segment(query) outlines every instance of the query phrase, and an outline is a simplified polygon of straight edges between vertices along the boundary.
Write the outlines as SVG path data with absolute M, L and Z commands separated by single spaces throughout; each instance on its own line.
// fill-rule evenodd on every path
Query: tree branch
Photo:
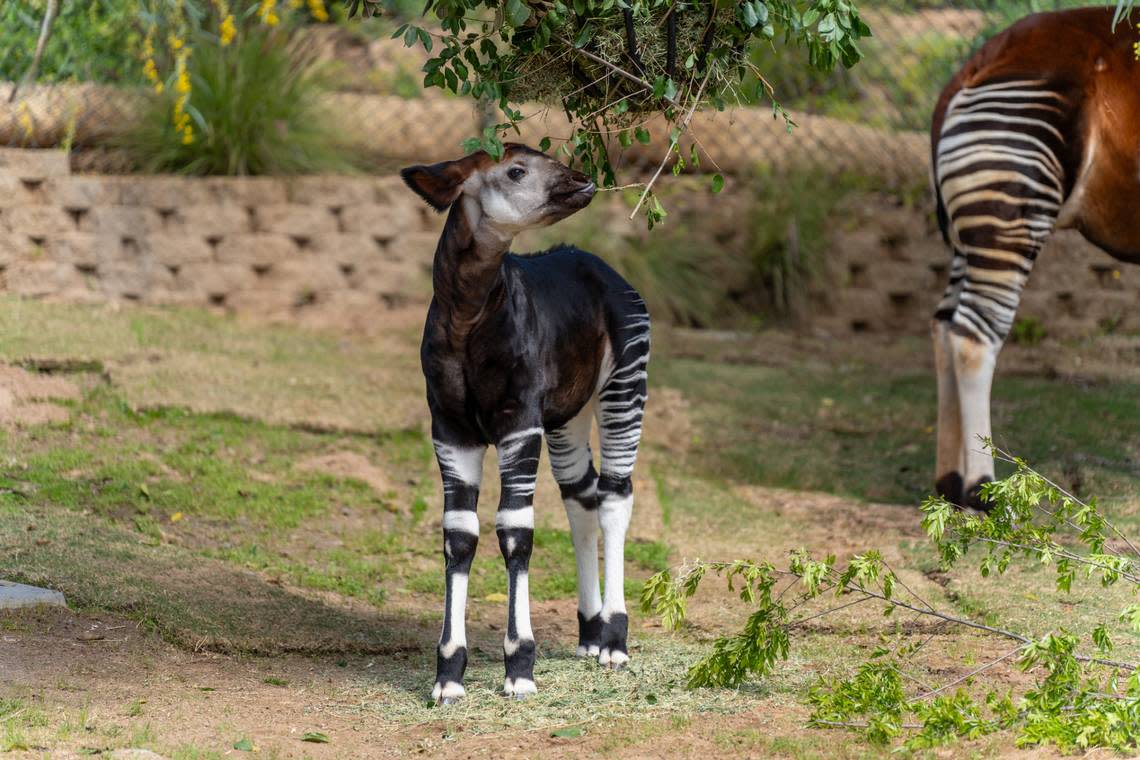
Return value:
M 650 192 L 654 184 L 662 172 L 681 136 L 687 129 L 695 112 L 701 101 L 701 97 L 711 74 L 707 71 L 692 102 L 688 112 L 679 125 L 675 135 L 671 140 L 670 145 L 658 167 L 635 206 L 629 218 L 633 219 Z
M 45 12 L 42 22 L 39 36 L 32 60 L 26 72 L 19 82 L 14 84 L 8 100 L 9 104 L 14 102 L 20 88 L 25 87 L 33 81 L 35 77 L 52 31 L 52 26 L 56 16 L 57 8 L 57 0 L 47 0 Z

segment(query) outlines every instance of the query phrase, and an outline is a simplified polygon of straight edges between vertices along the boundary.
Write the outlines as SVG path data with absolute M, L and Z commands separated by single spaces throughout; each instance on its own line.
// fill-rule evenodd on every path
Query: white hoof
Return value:
M 522 678 L 515 679 L 505 678 L 503 692 L 505 697 L 521 700 L 525 699 L 529 696 L 537 693 L 537 688 L 533 680 Z
M 630 660 L 629 655 L 619 650 L 602 649 L 598 656 L 598 661 L 599 665 L 610 668 L 614 670 L 619 670 Z
M 465 690 L 462 684 L 451 682 L 441 684 L 436 682 L 432 692 L 432 697 L 437 705 L 445 705 L 454 704 L 465 696 Z

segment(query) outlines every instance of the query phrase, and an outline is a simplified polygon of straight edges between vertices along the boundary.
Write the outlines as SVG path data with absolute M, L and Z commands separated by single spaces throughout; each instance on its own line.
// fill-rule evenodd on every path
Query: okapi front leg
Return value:
M 504 658 L 505 668 L 504 695 L 520 699 L 537 692 L 533 674 L 536 651 L 530 616 L 528 575 L 529 563 L 533 547 L 534 519 L 533 501 L 543 429 L 535 427 L 507 435 L 498 443 L 498 451 L 502 490 L 496 521 L 496 530 L 501 551 L 505 561 L 508 581 L 508 617 L 504 642 Z
M 443 482 L 444 498 L 443 530 L 446 582 L 444 618 L 437 654 L 437 666 L 433 697 L 437 704 L 451 704 L 465 695 L 463 678 L 467 663 L 467 650 L 465 632 L 465 614 L 469 573 L 478 543 L 479 531 L 477 504 L 485 446 L 461 446 L 436 439 L 434 443 Z

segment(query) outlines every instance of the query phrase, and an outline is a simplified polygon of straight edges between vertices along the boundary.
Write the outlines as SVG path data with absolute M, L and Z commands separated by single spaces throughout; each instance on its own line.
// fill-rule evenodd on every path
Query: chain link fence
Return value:
M 928 120 L 939 91 L 965 59 L 988 37 L 1028 13 L 1076 4 L 1069 0 L 975 0 L 959 3 L 898 0 L 863 3 L 861 11 L 874 36 L 863 43 L 865 59 L 854 68 L 826 74 L 809 71 L 802 53 L 777 47 L 752 51 L 753 61 L 764 74 L 795 126 L 790 128 L 766 103 L 701 114 L 693 121 L 690 137 L 704 153 L 702 167 L 735 174 L 759 169 L 781 171 L 812 165 L 836 172 L 849 171 L 880 177 L 894 183 L 924 182 L 928 171 Z M 476 134 L 487 117 L 471 101 L 420 88 L 422 52 L 404 48 L 380 29 L 364 26 L 313 28 L 306 43 L 338 68 L 337 91 L 327 97 L 337 123 L 378 172 L 405 160 L 429 161 L 453 157 L 464 139 Z M 79 157 L 93 153 L 106 159 L 80 168 L 113 169 L 116 137 L 137 115 L 141 94 L 119 67 L 77 65 L 85 51 L 65 49 L 79 38 L 65 30 L 56 33 L 54 54 L 47 57 L 36 82 L 17 85 L 27 61 L 27 51 L 0 44 L 0 93 L 0 145 L 71 148 Z M 569 134 L 569 126 L 558 108 L 524 107 L 532 117 L 523 123 L 520 140 L 534 144 L 547 135 L 557 142 Z M 649 125 L 656 138 L 648 148 L 636 145 L 620 157 L 624 165 L 654 164 L 667 136 L 664 125 Z M 5 21 L 35 26 L 39 18 L 27 13 Z M 79 24 L 79 17 L 64 12 L 56 24 Z M 85 72 L 97 81 L 84 81 Z

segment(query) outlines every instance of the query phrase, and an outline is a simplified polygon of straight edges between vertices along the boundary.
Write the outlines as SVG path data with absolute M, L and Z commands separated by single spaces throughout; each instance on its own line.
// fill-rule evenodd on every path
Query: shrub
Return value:
M 186 64 L 192 96 L 186 109 L 193 122 L 193 135 L 187 136 L 172 120 L 179 87 L 164 87 L 163 92 L 150 95 L 136 126 L 123 137 L 123 145 L 140 170 L 161 171 L 200 175 L 290 174 L 351 171 L 355 165 L 347 142 L 335 127 L 335 115 L 328 111 L 321 97 L 332 90 L 327 71 L 283 31 L 254 24 L 223 47 L 214 36 L 202 31 L 193 34 L 193 53 Z
M 61 2 L 39 69 L 37 80 L 45 82 L 72 81 L 88 81 L 135 84 L 141 81 L 141 66 L 136 56 L 142 37 L 139 15 L 140 7 L 138 0 L 89 0 L 85 2 Z M 44 0 L 5 0 L 0 6 L 0 80 L 19 81 L 29 67 L 40 31 L 45 5 Z

